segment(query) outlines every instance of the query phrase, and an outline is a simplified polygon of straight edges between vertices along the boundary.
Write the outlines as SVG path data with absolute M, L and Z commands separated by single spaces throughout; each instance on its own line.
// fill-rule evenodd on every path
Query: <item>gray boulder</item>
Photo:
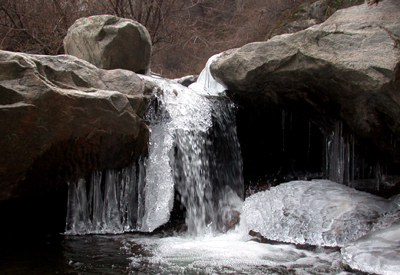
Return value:
M 146 90 L 142 81 L 135 73 L 125 70 L 103 70 L 75 57 L 67 55 L 55 56 L 33 55 L 0 51 L 0 200 L 36 194 L 59 187 L 70 180 L 74 180 L 93 170 L 124 167 L 147 152 L 148 130 L 138 115 L 142 115 L 149 97 L 142 93 Z
M 64 39 L 64 43 L 65 53 L 72 55 L 87 61 L 102 69 L 115 69 L 119 68 L 133 71 L 133 72 L 145 74 L 149 71 L 151 52 L 151 39 L 147 29 L 138 22 L 109 15 L 101 15 L 78 19 L 69 29 L 67 35 Z
M 211 67 L 212 74 L 224 82 L 236 100 L 245 100 L 301 112 L 320 121 L 331 118 L 342 120 L 360 137 L 375 145 L 383 158 L 400 161 L 400 138 L 400 2 L 396 0 L 384 0 L 377 5 L 369 6 L 365 4 L 338 11 L 323 23 L 294 34 L 288 34 L 277 36 L 265 42 L 252 43 L 239 48 L 226 51 Z

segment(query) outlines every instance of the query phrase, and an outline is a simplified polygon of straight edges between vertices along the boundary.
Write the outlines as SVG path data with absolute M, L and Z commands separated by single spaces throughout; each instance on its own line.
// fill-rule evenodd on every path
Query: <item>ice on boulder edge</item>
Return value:
M 198 78 L 197 81 L 190 85 L 189 84 L 189 88 L 196 92 L 196 93 L 206 95 L 212 95 L 216 96 L 225 91 L 226 89 L 225 85 L 220 81 L 219 81 L 212 76 L 210 69 L 211 64 L 220 57 L 222 53 L 220 53 L 210 57 L 206 64 L 205 68 L 203 69 Z
M 365 272 L 386 275 L 396 275 L 400 274 L 400 223 L 384 229 L 372 232 L 362 237 L 356 241 L 342 248 L 341 251 L 344 262 L 348 264 L 351 268 Z
M 322 246 L 341 247 L 355 240 L 368 233 L 372 228 L 375 221 L 384 214 L 397 209 L 397 205 L 391 201 L 327 180 L 315 180 L 311 181 L 294 181 L 282 184 L 266 191 L 254 194 L 245 200 L 241 218 L 246 221 L 248 229 L 258 232 L 267 239 L 298 244 L 308 244 Z

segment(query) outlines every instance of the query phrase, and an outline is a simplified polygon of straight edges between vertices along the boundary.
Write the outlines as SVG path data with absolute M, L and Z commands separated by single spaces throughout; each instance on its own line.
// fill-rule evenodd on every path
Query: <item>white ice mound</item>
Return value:
M 344 262 L 350 265 L 354 269 L 360 270 L 364 272 L 387 275 L 396 275 L 400 274 L 400 224 L 396 224 L 388 228 L 372 232 L 364 236 L 353 243 L 348 245 L 341 250 Z
M 206 95 L 218 95 L 226 90 L 226 89 L 225 85 L 220 82 L 212 76 L 210 69 L 211 64 L 216 60 L 217 60 L 222 53 L 211 56 L 207 62 L 205 67 L 200 74 L 196 82 L 190 85 L 189 84 L 189 88 L 196 92 L 196 93 Z
M 378 218 L 385 213 L 396 210 L 398 206 L 391 201 L 326 180 L 315 180 L 311 181 L 293 181 L 274 187 L 269 190 L 252 195 L 245 200 L 241 217 L 247 222 L 248 229 L 258 232 L 268 239 L 285 242 L 326 246 L 342 246 L 355 240 L 369 232 Z

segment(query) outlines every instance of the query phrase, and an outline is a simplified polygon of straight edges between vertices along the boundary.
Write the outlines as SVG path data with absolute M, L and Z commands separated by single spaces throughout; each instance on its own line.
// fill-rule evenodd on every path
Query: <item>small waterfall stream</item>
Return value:
M 150 129 L 149 156 L 121 170 L 111 169 L 93 172 L 88 178 L 69 183 L 66 229 L 66 255 L 72 268 L 97 273 L 105 273 L 103 266 L 109 265 L 121 272 L 132 274 L 314 274 L 352 274 L 344 264 L 340 247 L 348 264 L 358 267 L 359 263 L 353 260 L 354 254 L 365 267 L 363 235 L 388 227 L 386 234 L 389 242 L 397 249 L 392 232 L 398 232 L 398 222 L 400 214 L 398 199 L 388 200 L 347 187 L 363 178 L 366 170 L 372 170 L 371 166 L 362 167 L 362 159 L 356 155 L 354 137 L 344 136 L 342 123 L 335 124 L 331 133 L 325 134 L 324 153 L 324 173 L 329 180 L 297 181 L 288 182 L 250 196 L 243 203 L 243 163 L 236 129 L 235 106 L 224 94 L 225 87 L 212 78 L 208 67 L 218 56 L 211 57 L 198 81 L 187 88 L 174 81 L 155 77 L 141 76 L 142 80 L 153 84 L 153 98 L 144 119 Z M 167 236 L 154 234 L 150 236 L 140 232 L 152 232 L 169 221 L 176 199 L 184 209 L 187 232 Z M 282 112 L 282 144 L 277 144 L 283 152 L 289 150 L 286 146 L 285 123 L 292 123 L 291 118 Z M 90 251 L 87 246 L 88 241 L 111 249 L 112 253 Z M 310 156 L 311 124 L 308 124 L 307 160 Z M 396 254 L 390 259 L 384 259 L 390 266 L 400 260 Z M 367 265 L 367 269 L 380 274 L 380 267 Z M 96 258 L 106 259 L 106 263 L 91 263 Z M 356 246 L 348 248 L 347 244 L 357 239 Z M 307 247 L 297 246 L 283 242 L 303 244 Z M 87 234 L 105 234 L 91 236 Z M 130 263 L 121 261 L 121 257 Z
M 218 56 L 214 56 L 196 83 L 192 84 L 193 89 L 185 87 L 171 80 L 146 76 L 141 76 L 144 81 L 155 83 L 154 98 L 144 118 L 150 130 L 149 151 L 148 158 L 121 170 L 94 171 L 87 183 L 85 179 L 69 184 L 69 198 L 66 230 L 66 234 L 86 234 L 119 233 L 133 231 L 151 232 L 169 221 L 174 201 L 175 190 L 179 193 L 181 202 L 186 209 L 186 222 L 189 234 L 200 235 L 217 231 L 225 231 L 230 227 L 233 220 L 237 220 L 243 194 L 242 161 L 236 131 L 234 104 L 222 94 L 224 87 L 211 77 L 208 66 Z

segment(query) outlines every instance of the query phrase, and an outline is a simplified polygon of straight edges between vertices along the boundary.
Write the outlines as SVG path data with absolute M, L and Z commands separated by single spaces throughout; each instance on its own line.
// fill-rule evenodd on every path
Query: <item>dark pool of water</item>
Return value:
M 224 237 L 215 239 L 211 238 L 192 240 L 180 237 L 169 237 L 151 236 L 140 234 L 124 234 L 120 235 L 97 235 L 75 236 L 53 235 L 33 240 L 35 236 L 26 236 L 3 241 L 0 246 L 0 274 L 137 274 L 340 274 L 350 274 L 340 263 L 340 256 L 337 250 L 314 251 L 298 249 L 291 245 L 283 245 L 255 244 L 233 240 Z

